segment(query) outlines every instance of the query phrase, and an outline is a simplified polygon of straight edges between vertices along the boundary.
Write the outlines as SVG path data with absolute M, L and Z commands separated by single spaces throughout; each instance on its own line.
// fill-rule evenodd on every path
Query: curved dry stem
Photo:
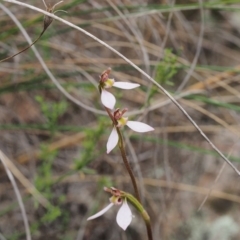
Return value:
M 63 2 L 64 1 L 61 1 L 57 3 L 51 8 L 53 9 L 59 4 Z
M 11 172 L 26 189 L 36 200 L 39 204 L 40 204 L 45 208 L 49 208 L 47 207 L 51 206 L 50 202 L 41 194 L 29 180 L 25 177 L 13 163 L 11 160 L 4 155 L 1 155 L 5 157 L 4 159 L 9 169 L 11 169 Z M 1 154 L 1 150 L 0 152 Z
M 48 7 L 45 1 L 46 0 L 42 0 L 45 7 L 47 10 Z
M 194 126 L 202 136 L 217 153 L 227 162 L 229 166 L 231 166 L 234 171 L 240 176 L 240 172 L 225 155 L 221 152 L 205 134 L 200 128 L 197 124 L 181 105 L 174 99 L 170 93 L 145 72 L 136 65 L 122 54 L 95 36 L 83 29 L 63 19 L 58 17 L 53 14 L 48 13 L 48 12 L 30 5 L 25 3 L 14 0 L 4 0 L 4 1 L 20 5 L 31 9 L 40 12 L 61 22 L 83 33 L 101 44 L 119 56 L 123 59 L 134 68 L 143 75 L 150 81 L 156 85 L 177 107 Z

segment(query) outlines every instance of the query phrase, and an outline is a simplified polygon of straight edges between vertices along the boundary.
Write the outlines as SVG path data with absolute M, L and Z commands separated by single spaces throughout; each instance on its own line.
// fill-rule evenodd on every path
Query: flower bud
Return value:
M 103 72 L 100 77 L 100 83 L 104 83 L 106 80 L 107 82 L 107 80 L 109 77 L 110 71 L 111 73 L 111 68 L 106 69 L 108 70 L 103 71 Z

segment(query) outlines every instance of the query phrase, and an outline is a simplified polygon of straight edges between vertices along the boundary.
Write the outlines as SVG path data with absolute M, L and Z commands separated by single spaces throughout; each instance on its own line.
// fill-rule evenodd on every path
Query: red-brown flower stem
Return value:
M 111 119 L 114 125 L 115 127 L 117 123 L 117 122 L 114 118 L 110 110 L 106 107 L 104 107 L 106 111 Z
M 141 203 L 140 197 L 137 185 L 133 172 L 129 163 L 127 159 L 125 149 L 122 135 L 119 128 L 117 126 L 117 122 L 114 118 L 112 114 L 109 109 L 105 107 L 105 109 L 111 119 L 113 123 L 116 128 L 119 138 L 119 143 L 118 145 L 121 152 L 122 158 L 125 166 L 131 179 L 132 184 L 134 189 L 137 200 Z
M 121 152 L 122 158 L 126 168 L 128 172 L 132 182 L 135 193 L 137 199 L 141 204 L 140 196 L 137 185 L 133 172 L 129 163 L 127 159 L 125 149 L 122 135 L 119 128 L 117 127 L 116 127 L 119 138 L 119 143 L 118 145 Z
M 0 60 L 0 63 L 8 60 L 14 57 L 27 50 L 32 46 L 39 40 L 46 30 L 46 28 L 44 28 L 38 37 L 34 42 L 33 41 L 31 45 L 30 43 L 30 45 L 26 47 L 22 50 L 15 54 L 4 59 Z
M 145 223 L 147 230 L 148 238 L 149 240 L 153 240 L 152 232 L 151 227 L 150 221 L 145 221 Z

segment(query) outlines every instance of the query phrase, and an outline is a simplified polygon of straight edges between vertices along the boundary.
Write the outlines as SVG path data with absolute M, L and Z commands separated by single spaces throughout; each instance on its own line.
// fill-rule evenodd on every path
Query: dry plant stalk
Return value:
M 26 239 L 29 240 L 31 240 L 31 237 L 29 224 L 26 212 L 21 195 L 19 189 L 15 180 L 12 173 L 10 164 L 9 163 L 10 161 L 4 153 L 0 150 L 0 160 L 2 163 L 4 167 L 10 181 L 13 187 L 17 200 L 19 204 L 19 206 L 21 210 L 22 215 L 25 228 L 26 235 Z
M 44 207 L 46 208 L 50 205 L 51 205 L 49 201 L 42 195 L 28 179 L 23 175 L 10 159 L 5 155 L 4 155 L 2 151 L 0 149 L 0 160 L 5 163 L 5 164 L 9 170 L 19 181 L 26 189 L 29 193 L 33 195 L 33 196 L 36 200 L 38 202 Z

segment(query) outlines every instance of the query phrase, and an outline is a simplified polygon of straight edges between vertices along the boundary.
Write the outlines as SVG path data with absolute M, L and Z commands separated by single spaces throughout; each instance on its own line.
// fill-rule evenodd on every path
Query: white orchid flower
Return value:
M 125 231 L 130 224 L 132 220 L 133 216 L 131 211 L 127 203 L 127 200 L 124 198 L 123 200 L 122 197 L 120 197 L 112 196 L 109 200 L 110 200 L 110 204 L 100 211 L 94 215 L 88 218 L 87 220 L 91 220 L 103 215 L 105 213 L 112 207 L 115 205 L 121 205 L 121 206 L 117 214 L 116 220 L 118 225 Z
M 137 132 L 147 132 L 152 131 L 155 129 L 150 126 L 144 123 L 136 121 L 129 121 L 127 117 L 122 117 L 123 115 L 127 110 L 128 109 L 123 109 L 121 112 L 118 108 L 114 113 L 113 116 L 117 123 L 118 123 L 117 126 L 114 126 L 110 135 L 108 139 L 107 146 L 107 153 L 110 153 L 116 146 L 118 142 L 119 138 L 119 136 L 116 127 L 120 127 L 126 125 L 131 129 Z
M 115 82 L 115 80 L 109 78 L 109 74 L 111 70 L 110 68 L 109 68 L 102 73 L 100 77 L 100 83 L 99 87 L 101 92 L 101 100 L 104 106 L 110 109 L 114 109 L 114 108 L 116 101 L 115 96 L 106 90 L 107 89 L 113 87 L 115 87 L 128 90 L 131 89 L 141 86 L 138 84 L 126 82 Z
M 106 89 L 111 87 L 115 87 L 123 89 L 133 89 L 140 86 L 139 84 L 124 82 L 115 82 L 115 80 L 113 79 L 106 79 L 108 80 L 104 83 L 104 87 L 102 89 L 101 96 L 101 100 L 104 106 L 110 109 L 114 109 L 114 108 L 116 101 L 116 100 L 113 94 L 105 90 Z

